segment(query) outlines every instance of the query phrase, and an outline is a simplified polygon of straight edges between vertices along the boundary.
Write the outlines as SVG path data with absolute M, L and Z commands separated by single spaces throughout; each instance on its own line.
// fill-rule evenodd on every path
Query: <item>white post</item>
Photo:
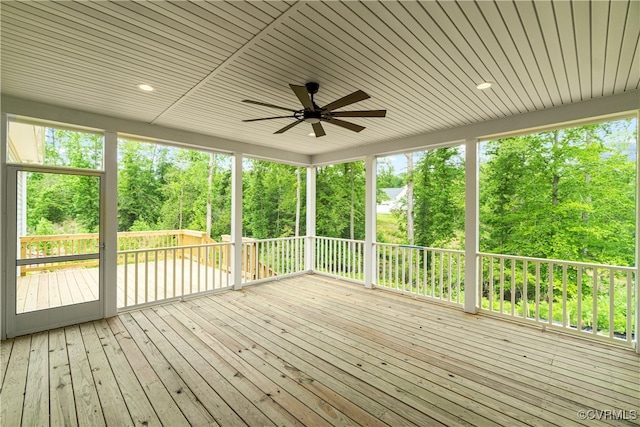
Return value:
M 315 248 L 316 226 L 316 166 L 307 166 L 306 183 L 306 237 L 305 270 L 308 272 L 313 272 L 315 268 Z
M 480 278 L 477 277 L 477 254 L 479 250 L 479 215 L 478 182 L 478 148 L 477 139 L 467 139 L 465 142 L 465 168 L 466 172 L 465 183 L 465 266 L 464 312 L 475 314 L 477 312 L 478 298 L 478 283 Z
M 640 354 L 640 284 L 638 281 L 638 264 L 640 261 L 640 152 L 638 149 L 638 141 L 637 139 L 640 135 L 640 111 L 636 115 L 636 124 L 637 128 L 636 135 L 636 275 L 635 279 L 636 291 L 636 298 L 635 302 L 636 308 L 636 316 L 635 320 L 636 326 L 636 344 L 636 353 Z M 631 330 L 626 332 L 630 334 Z
M 366 157 L 365 175 L 366 173 L 365 213 L 365 235 L 364 258 L 364 280 L 366 288 L 371 288 L 373 283 L 376 279 L 377 267 L 377 258 L 375 253 L 376 229 L 376 210 L 377 202 L 376 191 L 377 162 L 375 156 L 371 155 Z
M 104 220 L 101 225 L 104 229 L 102 232 L 104 246 L 101 269 L 101 274 L 103 279 L 104 299 L 104 313 L 105 317 L 111 317 L 117 315 L 117 264 L 118 238 L 117 197 L 118 193 L 117 186 L 117 177 L 118 173 L 117 166 L 117 133 L 108 131 L 104 133 L 104 168 L 105 172 L 104 177 L 105 182 L 104 185 L 105 190 L 101 197 L 104 197 L 101 204 L 101 215 L 104 215 Z
M 6 322 L 4 317 L 8 311 L 4 304 L 6 300 L 6 284 L 10 283 L 7 276 L 7 259 L 5 245 L 6 245 L 7 215 L 6 193 L 5 189 L 6 181 L 6 169 L 8 136 L 8 118 L 6 113 L 2 113 L 0 117 L 0 211 L 0 282 L 4 284 L 0 290 L 0 339 L 6 339 Z
M 242 289 L 242 200 L 243 196 L 242 179 L 242 168 L 243 158 L 242 153 L 234 153 L 232 161 L 232 174 L 231 227 L 231 240 L 232 244 L 231 261 L 232 282 L 234 291 Z

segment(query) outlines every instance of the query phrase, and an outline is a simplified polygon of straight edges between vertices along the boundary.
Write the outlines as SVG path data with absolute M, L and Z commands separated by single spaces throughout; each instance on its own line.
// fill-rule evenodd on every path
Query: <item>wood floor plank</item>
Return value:
M 277 342 L 279 346 L 287 348 L 290 352 L 294 352 L 298 357 L 307 359 L 307 363 L 318 364 L 323 362 L 338 368 L 342 375 L 357 378 L 372 387 L 382 391 L 387 399 L 395 400 L 394 405 L 399 405 L 399 401 L 405 404 L 412 422 L 416 418 L 420 424 L 426 422 L 436 425 L 440 422 L 450 425 L 463 425 L 467 424 L 458 417 L 440 409 L 422 402 L 410 402 L 412 396 L 373 375 L 363 370 L 356 365 L 351 365 L 333 358 L 321 348 L 309 345 L 301 340 L 292 337 L 280 328 L 272 328 L 269 323 L 249 316 L 237 316 L 227 305 L 215 298 L 210 300 L 211 305 L 218 311 L 226 315 L 225 321 L 230 324 L 235 324 L 237 328 L 251 335 L 253 340 L 257 340 L 256 333 L 264 336 L 268 335 L 270 340 Z M 416 410 L 421 413 L 415 417 Z
M 133 370 L 105 320 L 101 320 L 93 322 L 97 335 L 103 351 L 112 371 L 130 415 L 136 425 L 148 426 L 157 426 L 161 424 L 153 406 L 139 383 Z
M 172 368 L 178 372 L 183 380 L 196 397 L 213 417 L 219 425 L 225 426 L 230 425 L 236 425 L 240 426 L 246 424 L 227 404 L 224 400 L 212 386 L 214 383 L 209 384 L 190 363 L 183 351 L 186 350 L 186 354 L 193 355 L 192 349 L 186 348 L 178 350 L 173 346 L 173 344 L 156 325 L 147 316 L 148 312 L 143 314 L 141 311 L 135 311 L 130 314 L 144 331 L 147 336 L 154 342 L 167 361 L 171 364 Z
M 78 425 L 70 366 L 67 350 L 65 332 L 63 328 L 49 331 L 49 390 L 50 424 L 53 426 L 68 426 L 72 427 Z
M 513 419 L 505 420 L 504 424 L 500 418 L 494 416 L 492 411 L 472 400 L 466 400 L 464 407 L 452 401 L 456 396 L 445 388 L 439 388 L 433 384 L 429 387 L 422 387 L 402 376 L 395 375 L 386 369 L 388 365 L 381 365 L 380 361 L 369 363 L 357 357 L 352 356 L 337 349 L 332 345 L 318 345 L 316 337 L 300 332 L 298 328 L 289 328 L 293 326 L 280 321 L 281 317 L 279 313 L 271 317 L 270 327 L 285 329 L 288 333 L 283 336 L 294 336 L 296 338 L 291 340 L 298 345 L 303 342 L 326 350 L 325 360 L 337 365 L 346 364 L 352 366 L 357 366 L 379 384 L 383 382 L 397 390 L 401 390 L 405 401 L 410 401 L 419 407 L 426 405 L 435 407 L 444 412 L 439 414 L 440 417 L 449 417 L 455 420 L 458 416 L 458 421 L 473 424 L 492 421 L 502 425 L 519 425 L 517 421 Z M 245 301 L 251 298 L 243 298 L 241 303 L 242 307 L 236 304 L 236 309 L 248 311 Z M 236 297 L 225 295 L 223 299 L 227 300 Z M 377 334 L 372 329 L 371 334 Z
M 161 424 L 171 426 L 188 426 L 189 422 L 182 413 L 180 409 L 173 399 L 160 379 L 141 351 L 126 330 L 120 319 L 116 317 L 105 320 L 120 348 L 111 343 L 112 348 L 114 348 L 116 354 L 126 358 L 130 366 L 132 371 L 129 375 L 136 377 L 145 394 L 148 401 L 153 407 L 158 417 Z M 129 393 L 127 385 L 123 384 L 121 388 Z M 131 398 L 127 398 L 127 404 L 131 403 Z
M 32 335 L 31 348 L 29 355 L 29 363 L 25 393 L 22 424 L 29 426 L 44 426 L 49 425 L 49 370 L 48 361 L 49 355 L 48 332 L 42 332 Z
M 122 425 L 141 424 L 137 420 L 133 420 L 124 400 L 125 399 L 118 385 L 115 375 L 105 354 L 101 343 L 98 337 L 94 323 L 85 323 L 80 325 L 80 331 L 87 353 L 87 358 L 89 363 L 100 401 L 101 408 L 107 425 Z
M 322 425 L 326 423 L 316 415 L 320 404 L 306 400 L 309 406 L 302 404 L 300 394 L 302 390 L 295 389 L 292 394 L 289 387 L 283 386 L 280 374 L 263 363 L 253 364 L 246 361 L 247 350 L 241 345 L 235 345 L 227 340 L 221 339 L 221 334 L 208 322 L 198 316 L 193 311 L 185 309 L 184 304 L 173 305 L 183 314 L 172 312 L 173 316 L 182 323 L 184 327 L 192 330 L 198 338 L 221 358 L 215 362 L 218 369 L 224 369 L 227 376 L 238 379 L 240 383 L 235 387 L 241 387 L 241 391 L 255 403 L 260 410 L 278 425 Z M 246 381 L 251 384 L 241 384 Z M 315 406 L 316 414 L 312 410 Z M 234 362 L 228 364 L 224 361 Z M 163 316 L 167 321 L 171 320 Z
M 482 343 L 495 342 L 497 347 L 504 347 L 500 350 L 509 352 L 513 346 L 503 344 L 506 343 L 510 343 L 525 344 L 514 340 L 510 335 L 508 339 L 498 337 L 487 336 L 485 331 L 479 334 L 475 333 L 469 334 L 468 338 L 476 341 L 480 346 Z M 440 334 L 444 337 L 462 333 L 454 327 L 446 331 L 443 327 L 438 326 L 434 329 L 432 325 L 427 332 L 435 334 Z M 537 348 L 532 348 L 525 353 L 530 357 L 536 357 L 536 353 L 540 355 L 544 355 L 544 352 L 549 350 L 548 345 L 546 347 L 544 341 L 540 341 Z M 394 317 L 394 313 L 402 312 L 406 311 L 410 312 L 414 315 L 423 316 L 422 312 L 412 312 L 406 309 L 400 310 L 395 310 L 396 307 L 392 307 L 388 309 L 380 308 L 392 314 L 389 315 Z M 626 375 L 622 377 L 628 377 L 629 373 L 638 371 L 638 362 L 636 359 L 635 363 L 630 365 Z M 546 353 L 548 354 L 543 357 L 547 360 L 540 359 L 541 361 L 550 362 L 553 360 L 554 355 Z M 491 319 L 494 324 L 502 324 L 507 323 L 495 319 Z M 554 351 L 561 351 L 564 357 L 571 356 L 560 349 Z M 473 316 L 475 324 L 481 318 Z M 556 341 L 558 334 L 554 334 L 554 349 Z M 575 358 L 581 358 L 585 356 L 578 353 Z M 464 316 L 463 314 L 458 312 L 456 315 L 457 317 Z M 491 346 L 486 345 L 482 347 L 490 350 Z M 519 353 L 521 350 L 520 345 L 518 345 L 517 350 Z M 330 299 L 335 297 L 329 295 L 325 295 Z M 513 329 L 513 324 L 509 326 Z M 425 329 L 422 333 L 427 333 Z M 440 311 L 437 315 L 440 316 Z M 547 340 L 547 345 L 550 340 Z M 469 327 L 472 329 L 473 325 Z M 442 341 L 447 341 L 443 339 Z
M 31 346 L 31 336 L 22 336 L 14 339 L 11 357 L 8 363 L 7 371 L 0 392 L 0 425 L 5 426 L 20 426 L 21 424 L 23 413 L 24 393 L 27 379 L 28 369 L 28 363 Z
M 182 413 L 191 425 L 218 425 L 213 417 L 207 410 L 201 402 L 188 386 L 182 376 L 182 372 L 175 370 L 159 349 L 155 342 L 149 339 L 145 332 L 128 312 L 119 316 L 122 321 L 122 325 L 126 328 L 127 333 L 136 344 L 147 360 L 152 368 L 159 378 Z M 162 347 L 166 343 L 157 343 Z
M 255 371 L 262 371 L 266 363 L 277 370 L 277 377 L 284 378 L 290 378 L 322 399 L 334 405 L 342 410 L 353 419 L 363 425 L 376 425 L 379 421 L 391 426 L 402 425 L 407 426 L 412 424 L 410 421 L 384 409 L 379 402 L 336 380 L 317 370 L 311 365 L 304 366 L 304 362 L 286 353 L 286 349 L 281 349 L 281 356 L 272 352 L 273 346 L 267 348 L 236 332 L 225 332 L 229 326 L 204 307 L 201 300 L 189 304 L 192 311 L 205 323 L 197 322 L 218 341 L 224 342 L 234 356 L 240 357 L 248 362 Z M 374 418 L 368 420 L 366 415 L 357 414 L 354 406 L 361 408 L 366 408 L 366 414 L 371 414 Z M 343 402 L 344 396 L 348 396 L 349 402 Z M 304 421 L 308 418 L 303 415 L 298 418 Z M 185 311 L 184 307 L 179 306 L 180 310 Z M 280 384 L 282 380 L 273 379 Z
M 253 401 L 240 392 L 234 387 L 234 383 L 244 383 L 245 378 L 240 378 L 233 375 L 226 377 L 218 370 L 218 363 L 225 363 L 214 353 L 208 351 L 206 358 L 201 355 L 199 350 L 203 348 L 201 341 L 189 329 L 182 327 L 176 322 L 172 322 L 173 326 L 179 327 L 179 330 L 175 330 L 167 322 L 171 320 L 170 314 L 166 319 L 158 314 L 162 307 L 155 309 L 145 310 L 145 314 L 156 326 L 160 328 L 169 341 L 181 348 L 180 352 L 209 384 L 216 384 L 216 391 L 228 406 L 248 425 L 276 425 L 271 421 L 255 406 Z M 264 395 L 260 398 L 269 397 Z
M 49 302 L 49 307 L 59 307 L 62 305 L 61 301 L 60 290 L 60 286 L 58 282 L 59 274 L 51 274 L 48 278 Z
M 469 406 L 468 402 L 476 401 L 490 411 L 497 411 L 512 418 L 504 420 L 506 425 L 515 425 L 519 422 L 529 424 L 538 419 L 545 419 L 549 412 L 521 400 L 515 400 L 512 396 L 467 379 L 456 372 L 455 376 L 448 371 L 432 366 L 428 374 L 420 374 L 419 365 L 409 363 L 411 359 L 396 350 L 390 354 L 384 351 L 389 345 L 373 345 L 372 341 L 365 340 L 356 335 L 347 333 L 339 327 L 335 328 L 320 324 L 312 318 L 305 322 L 300 319 L 302 313 L 291 306 L 285 308 L 281 306 L 278 312 L 278 319 L 288 327 L 295 327 L 295 331 L 325 343 L 327 348 L 334 348 L 339 352 L 352 355 L 357 360 L 373 365 L 381 366 L 385 370 L 410 381 L 419 386 L 433 391 L 443 396 L 451 393 L 455 393 L 452 397 Z M 237 303 L 250 306 L 264 313 L 270 312 L 266 302 L 272 299 L 256 302 L 254 298 L 244 298 Z M 325 314 L 326 324 L 332 325 L 335 320 Z M 558 422 L 557 417 L 550 417 L 549 422 Z M 566 425 L 570 425 L 568 421 L 562 421 Z M 493 420 L 498 423 L 498 418 Z M 308 309 L 304 314 L 308 314 Z
M 7 339 L 0 344 L 0 384 L 3 384 L 5 376 L 7 371 L 7 367 L 9 362 L 11 353 L 13 347 L 14 339 Z
M 94 380 L 79 326 L 75 325 L 64 328 L 65 332 L 70 369 L 73 383 L 74 401 L 75 401 L 78 424 L 82 426 L 105 426 L 105 420 L 100 400 L 98 396 L 97 387 Z
M 547 367 L 534 363 L 527 362 L 527 369 L 523 369 L 523 374 L 528 376 L 528 381 L 536 381 L 540 378 L 548 377 L 546 383 L 554 385 L 554 390 L 562 390 L 567 391 L 571 390 L 575 393 L 593 401 L 602 402 L 614 408 L 619 407 L 620 401 L 633 405 L 638 400 L 634 397 L 628 397 L 624 394 L 616 392 L 616 385 L 610 386 L 608 394 L 603 396 L 601 384 L 592 384 L 589 379 L 583 380 L 574 376 L 565 376 L 561 381 L 548 374 Z M 359 314 L 353 303 L 347 304 L 338 300 L 335 296 L 327 295 L 327 299 L 333 299 L 332 303 L 324 302 L 318 302 L 325 305 L 325 311 L 339 312 L 349 328 L 358 323 L 360 330 L 366 331 L 370 326 Z M 497 348 L 503 348 L 504 344 L 494 349 L 490 346 L 478 347 L 478 351 L 474 351 L 471 347 L 468 353 L 478 360 L 478 366 L 484 366 L 487 371 L 501 365 L 505 369 L 509 369 L 508 364 L 502 361 L 504 357 Z M 404 329 L 391 322 L 377 324 L 377 319 L 372 319 L 373 323 L 380 328 L 387 327 L 394 330 L 398 334 L 406 333 Z M 449 345 L 455 352 L 455 345 L 446 343 L 451 342 L 449 337 L 444 336 L 438 342 L 443 345 Z M 418 334 L 414 334 L 414 339 L 426 347 L 429 342 Z M 301 296 L 291 294 L 291 298 L 300 300 Z M 343 309 L 336 311 L 336 303 Z M 609 396 L 612 392 L 617 393 L 614 398 Z M 488 350 L 492 355 L 482 353 Z M 309 297 L 309 301 L 315 297 Z M 541 385 L 542 389 L 547 385 Z M 357 323 L 352 322 L 359 319 Z
M 117 317 L 6 340 L 0 344 L 0 426 L 44 425 L 95 426 L 107 425 L 225 426 L 369 426 L 373 427 L 462 425 L 489 426 L 640 426 L 640 419 L 604 416 L 599 419 L 580 420 L 578 411 L 640 411 L 640 356 L 627 349 L 499 319 L 493 316 L 464 314 L 460 308 L 431 303 L 418 298 L 316 275 L 305 275 L 214 294 L 192 296 L 182 300 L 120 313 Z M 92 269 L 71 273 L 60 271 L 48 277 L 48 292 L 38 292 L 41 276 L 36 274 L 20 278 L 21 295 L 47 296 L 47 304 L 55 303 L 56 285 L 61 299 L 83 297 L 80 286 L 95 286 Z M 179 259 L 176 264 L 176 292 L 181 293 L 183 274 L 185 290 L 204 290 L 204 275 L 195 268 Z M 149 264 L 148 275 L 173 281 L 173 265 Z M 164 292 L 143 286 L 145 267 L 139 277 L 138 299 L 164 297 Z M 21 301 L 23 307 L 37 306 L 33 299 Z M 68 296 L 63 295 L 69 279 Z

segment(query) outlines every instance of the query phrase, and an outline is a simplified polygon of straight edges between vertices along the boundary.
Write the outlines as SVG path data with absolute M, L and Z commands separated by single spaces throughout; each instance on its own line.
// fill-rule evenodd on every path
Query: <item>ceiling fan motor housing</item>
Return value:
M 315 82 L 309 82 L 305 84 L 305 86 L 307 90 L 310 94 L 314 94 L 318 92 L 319 86 L 319 84 Z
M 317 107 L 315 111 L 304 110 L 303 113 L 304 121 L 308 123 L 319 123 L 322 117 L 322 111 L 318 108 Z

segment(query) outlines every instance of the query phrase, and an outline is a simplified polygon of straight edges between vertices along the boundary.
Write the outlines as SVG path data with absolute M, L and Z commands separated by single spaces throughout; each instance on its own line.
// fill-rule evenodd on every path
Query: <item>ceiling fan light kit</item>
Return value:
M 273 133 L 278 134 L 283 133 L 297 125 L 303 122 L 311 124 L 313 128 L 315 136 L 320 137 L 326 135 L 321 122 L 326 122 L 335 125 L 357 132 L 362 131 L 365 127 L 349 122 L 337 119 L 336 117 L 386 117 L 386 110 L 337 111 L 333 111 L 346 106 L 369 98 L 371 96 L 360 90 L 354 92 L 333 102 L 322 107 L 318 106 L 314 100 L 314 95 L 319 91 L 319 84 L 315 82 L 308 82 L 304 86 L 289 84 L 290 87 L 304 108 L 297 110 L 292 109 L 258 101 L 248 100 L 243 100 L 242 102 L 274 108 L 288 111 L 293 114 L 285 116 L 276 116 L 263 118 L 243 120 L 243 122 L 247 122 L 278 119 L 283 118 L 292 118 L 296 121 Z

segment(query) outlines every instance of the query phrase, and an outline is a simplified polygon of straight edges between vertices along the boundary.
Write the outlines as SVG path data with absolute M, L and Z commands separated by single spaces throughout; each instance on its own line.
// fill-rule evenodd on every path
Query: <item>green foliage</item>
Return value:
M 318 168 L 316 188 L 317 207 L 316 224 L 317 235 L 360 240 L 364 240 L 365 204 L 365 166 L 363 161 L 326 166 Z
M 51 235 L 56 234 L 56 231 L 54 227 L 52 222 L 46 218 L 40 218 L 40 219 L 36 226 L 35 227 L 35 234 L 38 235 Z
M 631 131 L 631 120 L 509 138 L 486 143 L 484 147 L 485 161 L 481 164 L 480 187 L 481 250 L 487 252 L 538 257 L 607 263 L 618 265 L 634 265 L 635 209 L 635 162 L 629 155 L 635 136 Z
M 30 232 L 38 233 L 38 225 L 45 219 L 61 228 L 60 224 L 71 222 L 75 222 L 84 230 L 91 232 L 97 231 L 99 227 L 99 216 L 98 195 L 100 190 L 98 177 L 71 175 L 73 174 L 27 173 L 27 227 Z M 47 128 L 45 134 L 44 161 L 45 165 L 87 169 L 96 169 L 102 167 L 103 136 L 59 129 Z
M 244 196 L 243 201 L 243 223 L 245 235 L 256 238 L 273 238 L 294 236 L 296 228 L 296 207 L 297 193 L 300 193 L 299 235 L 304 235 L 306 211 L 306 175 L 304 171 L 297 167 L 259 160 L 249 160 L 245 169 L 243 179 Z M 300 180 L 300 187 L 298 190 L 298 176 Z
M 465 172 L 464 158 L 460 154 L 460 147 L 449 147 L 426 151 L 418 162 L 414 173 L 415 241 L 417 245 L 429 247 L 452 247 L 451 242 L 457 242 L 453 247 L 462 249 L 462 244 L 455 238 L 464 234 Z

